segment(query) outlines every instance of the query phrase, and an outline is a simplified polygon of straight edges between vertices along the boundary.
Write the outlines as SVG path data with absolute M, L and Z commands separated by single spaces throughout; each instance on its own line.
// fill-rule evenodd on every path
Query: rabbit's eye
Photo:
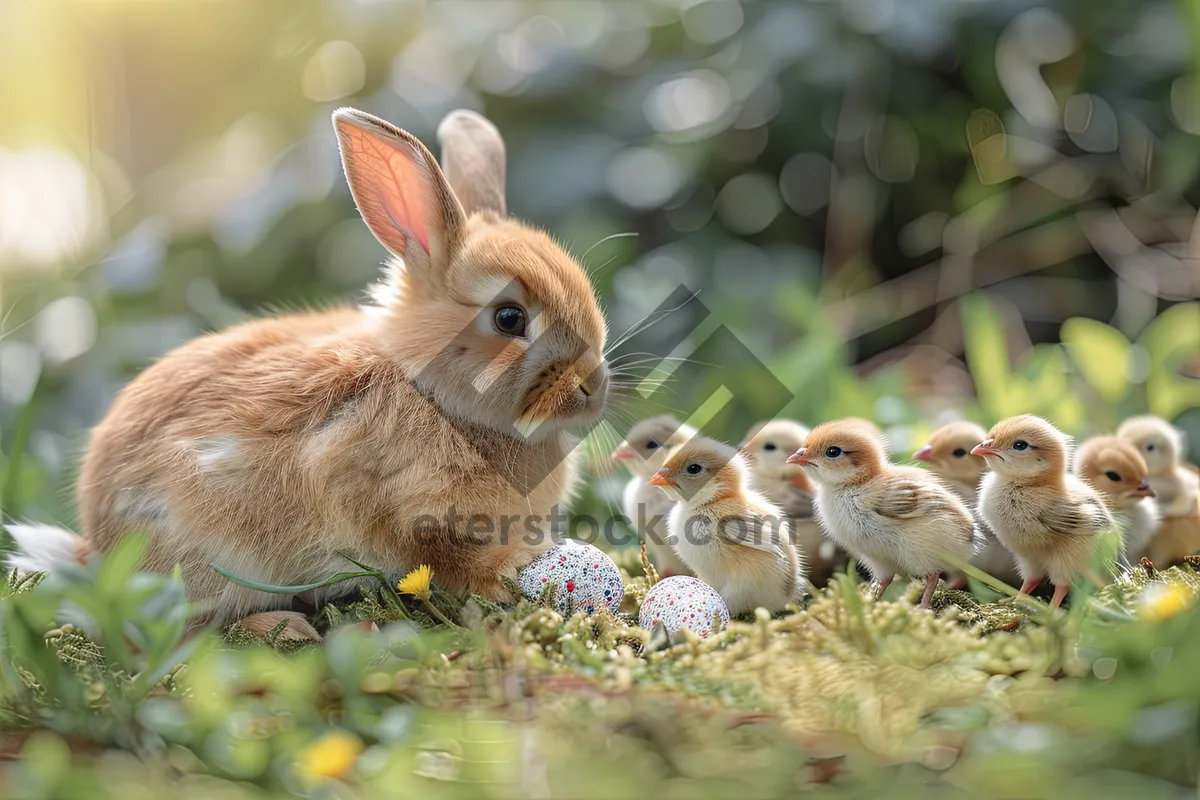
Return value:
M 647 450 L 655 450 L 661 446 L 657 441 L 653 440 L 648 440 L 645 445 Z
M 763 450 L 768 452 L 777 450 L 777 446 L 773 443 L 767 443 L 763 445 Z
M 494 324 L 497 331 L 503 335 L 515 337 L 525 336 L 526 330 L 526 312 L 522 307 L 514 305 L 507 305 L 497 308 L 494 314 Z
M 700 463 L 692 463 L 686 466 L 686 471 L 688 475 L 696 476 L 701 474 L 706 470 Z
M 958 448 L 953 451 L 953 456 L 957 458 L 964 458 L 967 454 L 967 450 L 963 448 Z
M 1110 481 L 1117 482 L 1121 481 L 1121 476 L 1117 472 L 1111 471 L 1106 472 L 1106 476 Z

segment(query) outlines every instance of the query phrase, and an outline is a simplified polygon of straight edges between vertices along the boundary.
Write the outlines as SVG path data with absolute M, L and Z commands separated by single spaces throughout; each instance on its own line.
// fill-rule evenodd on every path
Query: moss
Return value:
M 89 639 L 85 632 L 70 624 L 66 624 L 46 632 L 45 639 L 47 644 L 64 663 L 77 667 L 102 667 L 105 663 L 104 654 L 101 647 Z

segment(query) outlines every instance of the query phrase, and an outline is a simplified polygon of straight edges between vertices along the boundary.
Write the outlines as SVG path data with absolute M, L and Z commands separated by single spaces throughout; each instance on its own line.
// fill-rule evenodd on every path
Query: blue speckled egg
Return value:
M 710 636 L 713 632 L 714 615 L 719 614 L 724 626 L 730 622 L 730 614 L 724 601 L 717 591 L 699 579 L 687 576 L 674 576 L 661 580 L 651 588 L 644 600 L 639 613 L 639 626 L 650 629 L 660 621 L 670 633 L 675 634 L 685 627 L 702 638 Z
M 608 555 L 590 544 L 573 540 L 567 540 L 542 553 L 519 573 L 517 581 L 522 592 L 531 599 L 539 599 L 549 583 L 557 584 L 555 604 L 560 613 L 566 614 L 581 610 L 589 613 L 602 608 L 617 612 L 625 592 L 619 569 Z

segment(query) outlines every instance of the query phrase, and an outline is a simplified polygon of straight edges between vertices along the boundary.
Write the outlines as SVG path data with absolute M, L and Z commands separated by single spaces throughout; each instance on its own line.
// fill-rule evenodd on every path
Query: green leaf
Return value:
M 21 482 L 23 458 L 28 445 L 28 438 L 33 428 L 34 414 L 37 396 L 36 390 L 20 413 L 15 426 L 13 438 L 9 451 L 2 492 L 0 496 L 0 512 L 11 519 L 20 516 L 23 506 L 23 496 Z M 0 551 L 7 552 L 13 550 L 13 543 L 9 534 L 0 527 Z
M 120 595 L 138 568 L 148 547 L 148 538 L 142 533 L 131 533 L 122 537 L 113 549 L 107 553 L 101 563 L 95 579 L 98 597 L 114 597 Z
M 1191 362 L 1200 361 L 1200 302 L 1180 303 L 1165 311 L 1149 324 L 1138 339 L 1138 343 L 1146 349 L 1151 364 L 1146 386 L 1149 411 L 1171 420 L 1188 409 L 1200 406 L 1200 381 L 1181 375 L 1181 370 Z
M 1118 403 L 1127 396 L 1131 388 L 1130 371 L 1132 345 L 1121 332 L 1110 326 L 1096 320 L 1085 318 L 1073 318 L 1065 321 L 1061 326 L 1060 337 L 1067 349 L 1080 375 L 1108 403 Z
M 984 295 L 974 294 L 963 297 L 961 304 L 965 357 L 974 381 L 980 402 L 991 417 L 1001 418 L 1021 413 L 1021 398 L 1013 395 L 1018 385 L 1012 370 L 1002 316 Z
M 363 577 L 378 577 L 376 572 L 341 572 L 325 580 L 319 582 L 301 585 L 277 585 L 265 584 L 239 577 L 213 564 L 209 564 L 213 570 L 235 584 L 259 591 L 282 594 L 295 594 Z

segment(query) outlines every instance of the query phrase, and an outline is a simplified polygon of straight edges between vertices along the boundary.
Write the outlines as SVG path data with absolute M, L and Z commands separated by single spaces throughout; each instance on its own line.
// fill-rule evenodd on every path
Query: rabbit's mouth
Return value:
M 572 365 L 565 366 L 556 364 L 544 370 L 527 393 L 516 426 L 524 437 L 531 438 L 538 432 L 570 425 L 584 425 L 599 419 L 605 404 L 608 386 L 608 367 L 602 366 L 586 378 L 581 378 Z

